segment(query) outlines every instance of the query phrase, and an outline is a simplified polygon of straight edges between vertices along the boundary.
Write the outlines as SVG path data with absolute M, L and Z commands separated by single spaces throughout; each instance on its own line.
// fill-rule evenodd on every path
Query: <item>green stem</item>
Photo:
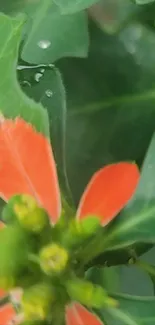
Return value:
M 81 267 L 84 267 L 84 265 L 88 264 L 92 259 L 96 257 L 100 254 L 102 253 L 105 248 L 104 234 L 104 230 L 103 229 L 98 232 L 97 231 L 96 237 L 89 241 L 88 245 L 87 245 L 78 252 L 79 258 L 80 263 Z M 107 244 L 107 242 L 105 243 Z M 107 245 L 105 246 L 107 247 Z

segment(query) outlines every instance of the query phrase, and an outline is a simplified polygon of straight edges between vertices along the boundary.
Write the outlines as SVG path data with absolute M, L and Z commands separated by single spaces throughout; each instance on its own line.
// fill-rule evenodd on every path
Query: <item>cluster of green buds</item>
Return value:
M 20 287 L 23 293 L 19 305 L 18 312 L 23 315 L 23 325 L 32 325 L 49 324 L 56 323 L 59 318 L 59 324 L 64 315 L 65 306 L 72 301 L 77 301 L 89 307 L 101 308 L 106 305 L 115 306 L 115 301 L 108 296 L 104 289 L 89 282 L 84 279 L 84 271 L 82 272 L 76 259 L 78 246 L 83 244 L 100 228 L 98 219 L 92 217 L 79 221 L 72 219 L 66 220 L 64 213 L 56 225 L 50 224 L 49 217 L 43 208 L 39 206 L 34 198 L 26 195 L 17 195 L 10 200 L 3 210 L 3 219 L 7 226 L 1 229 L 0 242 L 0 287 L 9 290 Z

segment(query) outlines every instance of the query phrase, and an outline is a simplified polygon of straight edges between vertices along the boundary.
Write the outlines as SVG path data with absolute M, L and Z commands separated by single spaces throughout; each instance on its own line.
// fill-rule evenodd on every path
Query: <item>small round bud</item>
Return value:
M 61 272 L 65 269 L 69 258 L 68 253 L 66 249 L 56 244 L 50 244 L 42 248 L 39 255 L 40 259 L 40 265 L 43 271 L 48 274 L 60 273 Z
M 45 210 L 43 208 L 39 207 L 36 201 L 33 197 L 26 195 L 21 195 L 20 200 L 20 201 L 14 203 L 14 207 L 13 208 L 17 218 L 21 226 L 25 229 L 31 232 L 39 233 L 48 225 L 49 221 L 48 217 Z
M 47 284 L 43 283 L 38 283 L 40 284 L 35 285 L 24 291 L 24 292 L 21 303 L 22 312 L 24 313 L 24 317 L 26 321 L 43 321 L 47 319 L 49 314 L 51 314 L 51 306 L 54 300 L 55 300 L 55 296 L 53 291 L 51 287 Z

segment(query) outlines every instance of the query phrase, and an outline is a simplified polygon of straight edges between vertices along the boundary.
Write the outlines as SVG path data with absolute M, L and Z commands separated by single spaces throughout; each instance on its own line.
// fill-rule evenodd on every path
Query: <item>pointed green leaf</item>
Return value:
M 17 116 L 21 116 L 21 117 L 35 125 L 36 128 L 47 135 L 49 135 L 49 129 L 47 112 L 43 109 L 42 105 L 36 103 L 32 100 L 27 97 L 22 91 L 17 81 L 16 74 L 16 67 L 18 55 L 18 51 L 23 27 L 25 19 L 24 17 L 20 15 L 14 18 L 0 14 L 0 24 L 1 28 L 0 33 L 0 69 L 2 77 L 0 83 L 0 111 L 5 117 L 14 118 Z
M 61 188 L 64 192 L 65 196 L 70 199 L 72 195 L 69 187 L 67 175 L 66 170 L 66 155 L 65 151 L 66 141 L 66 97 L 65 88 L 63 82 L 62 77 L 58 69 L 51 65 L 38 65 L 32 66 L 23 64 L 18 66 L 18 77 L 22 88 L 29 97 L 34 99 L 36 102 L 40 103 L 47 109 L 49 118 L 51 140 L 54 153 L 57 164 L 57 167 L 59 176 L 59 180 Z

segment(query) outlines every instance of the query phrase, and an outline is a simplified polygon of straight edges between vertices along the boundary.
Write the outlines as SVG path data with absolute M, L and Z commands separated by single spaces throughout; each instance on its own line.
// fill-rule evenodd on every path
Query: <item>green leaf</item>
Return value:
M 49 136 L 49 129 L 47 112 L 43 108 L 40 104 L 36 104 L 33 100 L 29 99 L 22 91 L 20 88 L 16 78 L 16 68 L 18 53 L 18 51 L 24 20 L 23 16 L 18 16 L 13 18 L 0 14 L 0 24 L 1 28 L 0 33 L 0 69 L 2 78 L 0 84 L 0 108 L 1 112 L 5 117 L 12 118 L 19 116 L 23 117 L 26 121 L 30 122 L 40 131 Z
M 114 229 L 109 236 L 112 241 L 109 248 L 115 249 L 137 242 L 155 243 L 155 232 L 154 234 L 155 221 L 154 217 L 155 213 L 155 182 L 154 178 L 155 164 L 155 136 L 154 134 L 150 145 L 142 168 L 140 181 L 136 191 L 132 199 L 129 203 L 124 209 L 118 221 Z
M 70 189 L 66 172 L 66 158 L 65 154 L 66 136 L 66 95 L 62 77 L 58 69 L 52 65 L 39 65 L 33 66 L 25 65 L 22 61 L 21 65 L 18 65 L 18 77 L 22 88 L 29 97 L 34 99 L 37 102 L 39 102 L 47 109 L 49 118 L 51 141 L 57 166 L 59 176 L 59 180 L 61 188 L 64 192 L 65 196 L 71 200 L 72 195 Z
M 61 13 L 66 14 L 74 13 L 78 11 L 80 11 L 89 7 L 95 3 L 96 3 L 100 0 L 69 0 L 54 0 L 55 4 L 58 5 L 61 11 Z
M 54 3 L 49 0 L 42 1 L 40 0 L 35 9 L 29 12 L 30 17 L 26 31 L 27 35 L 23 48 L 22 53 L 22 59 L 30 63 L 44 63 L 48 64 L 65 56 L 86 57 L 88 50 L 88 44 L 87 15 L 83 12 L 78 13 L 71 15 L 61 15 L 61 14 L 58 8 Z
M 112 294 L 112 297 L 117 300 L 119 304 L 119 308 L 117 309 L 110 309 L 102 313 L 103 317 L 107 321 L 108 325 L 141 325 L 153 325 L 155 321 L 155 298 L 153 297 L 147 297 L 133 296 L 121 294 Z
M 75 59 L 66 60 L 61 60 L 58 64 L 63 77 L 67 95 L 67 128 L 66 157 L 67 173 L 71 189 L 77 204 L 83 191 L 90 178 L 95 171 L 106 164 L 122 160 L 126 160 L 135 161 L 141 164 L 154 131 L 155 107 L 155 95 L 154 86 L 155 74 L 153 68 L 155 64 L 154 48 L 155 44 L 155 35 L 147 29 L 138 24 L 132 25 L 122 32 L 117 35 L 110 36 L 100 31 L 95 25 L 90 25 L 90 34 L 91 40 L 89 57 L 85 60 Z M 132 35 L 137 35 L 134 40 Z
M 104 312 L 106 313 L 102 316 L 101 314 L 100 317 L 102 320 L 103 318 L 104 323 L 112 325 L 141 325 L 133 319 L 132 315 L 129 315 L 125 313 L 121 310 L 117 309 L 109 309 L 109 313 Z

